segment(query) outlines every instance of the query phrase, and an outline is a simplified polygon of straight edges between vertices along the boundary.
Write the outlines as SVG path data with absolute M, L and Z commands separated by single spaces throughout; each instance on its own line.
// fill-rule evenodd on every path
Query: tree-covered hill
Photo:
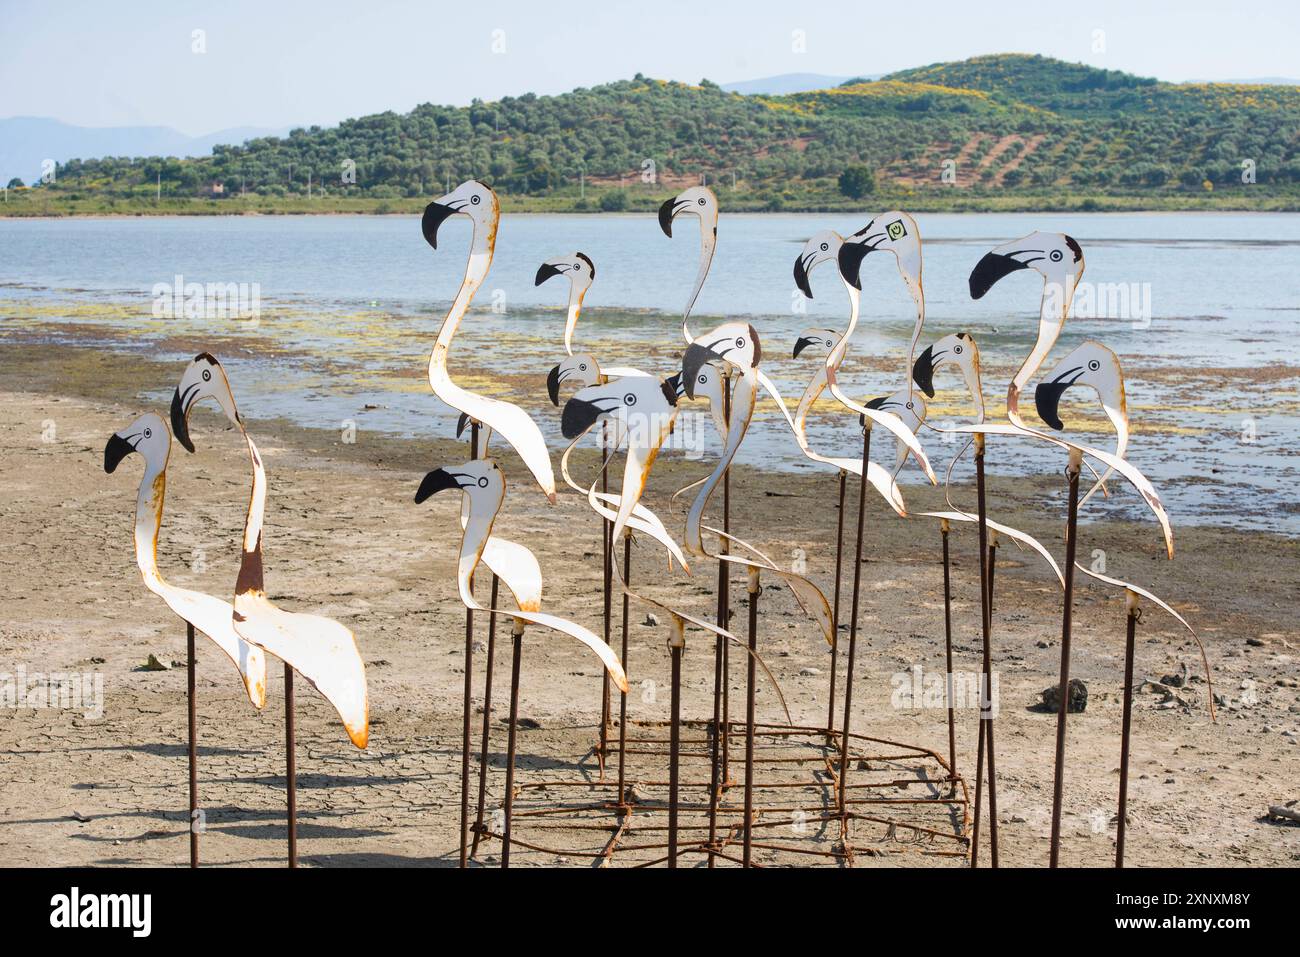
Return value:
M 126 210 L 149 203 L 187 201 L 187 211 L 335 208 L 408 208 L 469 176 L 486 180 L 518 208 L 643 208 L 674 188 L 703 179 L 725 191 L 729 208 L 829 208 L 854 202 L 840 191 L 841 173 L 855 166 L 871 172 L 879 198 L 917 208 L 1146 207 L 1300 208 L 1300 89 L 1293 87 L 1168 83 L 1036 56 L 1000 55 L 910 69 L 873 81 L 784 96 L 748 96 L 726 92 L 710 81 L 691 86 L 642 76 L 550 97 L 526 95 L 461 107 L 422 105 L 405 115 L 388 112 L 214 150 L 211 158 L 76 159 L 58 168 L 55 182 L 29 192 L 28 203 L 93 203 Z

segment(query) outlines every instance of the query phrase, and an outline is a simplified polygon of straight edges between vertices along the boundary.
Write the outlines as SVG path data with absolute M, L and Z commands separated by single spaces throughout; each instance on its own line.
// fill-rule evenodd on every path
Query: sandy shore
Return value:
M 99 673 L 103 682 L 103 717 L 55 708 L 0 708 L 7 783 L 0 795 L 0 847 L 11 864 L 179 864 L 185 860 L 185 669 L 138 670 L 151 653 L 167 664 L 184 659 L 184 628 L 138 579 L 129 538 L 139 463 L 105 476 L 101 456 L 108 435 L 148 407 L 136 384 L 169 389 L 181 368 L 114 353 L 6 345 L 0 491 L 0 671 Z M 454 864 L 459 786 L 464 611 L 453 584 L 458 502 L 442 495 L 417 508 L 411 498 L 424 470 L 465 459 L 464 446 L 449 440 L 401 441 L 363 431 L 348 445 L 335 433 L 297 428 L 243 409 L 268 463 L 270 490 L 265 543 L 268 591 L 285 608 L 331 615 L 354 629 L 367 666 L 373 731 L 367 752 L 352 749 L 331 708 L 308 687 L 298 693 L 300 853 L 308 864 Z M 1165 562 L 1155 526 L 1090 521 L 1082 530 L 1081 553 L 1105 547 L 1110 573 L 1135 579 L 1173 602 L 1205 639 L 1222 708 L 1212 724 L 1198 650 L 1176 623 L 1151 607 L 1140 624 L 1136 673 L 1154 680 L 1189 669 L 1172 705 L 1144 684 L 1135 696 L 1129 864 L 1291 866 L 1300 858 L 1295 828 L 1265 820 L 1267 806 L 1300 798 L 1300 697 L 1295 668 L 1300 641 L 1291 610 L 1300 582 L 1300 544 L 1280 537 L 1206 528 L 1177 528 L 1177 560 Z M 1004 546 L 998 564 L 992 653 L 1000 679 L 997 793 L 1003 863 L 1046 863 L 1055 716 L 1033 709 L 1059 663 L 1059 586 L 1038 558 Z M 895 519 L 875 500 L 869 505 L 853 720 L 856 731 L 947 753 L 946 711 L 893 707 L 894 677 L 915 667 L 942 672 L 944 645 L 938 531 L 928 521 Z M 213 863 L 278 865 L 283 855 L 282 683 L 275 668 L 264 713 L 251 709 L 217 648 L 200 638 L 198 680 L 203 858 Z M 1089 687 L 1088 709 L 1069 720 L 1064 863 L 1104 866 L 1113 855 L 1124 621 L 1122 594 L 1080 584 L 1073 670 Z M 174 444 L 158 559 L 173 582 L 227 597 L 236 571 L 249 474 L 236 437 L 213 413 L 195 412 L 196 456 Z M 537 631 L 526 636 L 520 713 L 534 723 L 519 734 L 521 777 L 581 780 L 599 724 L 599 662 L 578 646 Z M 547 576 L 547 607 L 600 631 L 600 526 L 577 495 L 549 507 L 509 454 L 501 464 L 512 480 L 502 525 L 537 552 Z M 805 550 L 810 575 L 830 592 L 836 518 L 834 478 L 736 472 L 732 528 L 782 561 Z M 762 598 L 759 647 L 799 724 L 826 721 L 829 650 L 785 589 L 768 587 Z M 1059 555 L 1065 492 L 1058 476 L 990 485 L 993 515 L 1036 534 Z M 631 715 L 652 720 L 668 717 L 666 634 L 633 603 L 630 635 Z M 978 576 L 972 527 L 953 534 L 956 669 L 978 669 Z M 693 578 L 663 576 L 660 555 L 640 544 L 634 550 L 634 580 L 661 579 L 647 590 L 710 617 L 717 570 L 701 564 Z M 713 642 L 696 634 L 688 638 L 683 712 L 697 719 L 712 713 Z M 654 473 L 647 502 L 676 530 L 684 512 L 668 496 L 709 467 L 666 455 Z M 899 836 L 862 826 L 852 835 L 860 863 L 954 864 L 954 859 L 903 853 Z M 972 781 L 977 719 L 958 711 L 958 770 Z M 495 716 L 488 807 L 500 804 L 505 727 Z M 651 801 L 664 770 L 648 758 L 629 772 Z M 492 693 L 498 706 L 508 695 L 509 645 L 501 642 Z M 908 494 L 913 512 L 942 506 L 940 493 L 918 488 Z M 760 684 L 759 720 L 781 718 L 774 693 Z M 733 718 L 743 702 L 744 667 L 732 657 Z M 734 627 L 745 625 L 744 585 L 734 577 Z M 556 854 L 520 851 L 515 863 L 555 864 Z M 828 850 L 838 835 L 813 827 L 806 839 Z M 767 852 L 771 863 L 811 863 L 795 855 Z M 495 861 L 500 845 L 491 840 L 480 854 Z

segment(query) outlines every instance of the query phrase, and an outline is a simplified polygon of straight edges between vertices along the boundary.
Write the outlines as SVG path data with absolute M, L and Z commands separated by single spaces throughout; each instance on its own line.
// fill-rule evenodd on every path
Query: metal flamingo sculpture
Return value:
M 852 237 L 852 243 L 827 230 L 808 241 L 793 264 L 795 286 L 808 298 L 813 298 L 808 270 L 834 257 L 851 309 L 846 330 L 828 352 L 824 366 L 827 389 L 847 408 L 863 417 L 863 448 L 860 461 L 857 522 L 845 692 L 844 722 L 837 794 L 840 810 L 844 812 L 847 788 L 853 674 L 856 655 L 857 622 L 860 603 L 862 552 L 867 485 L 869 474 L 871 425 L 881 423 L 907 447 L 932 482 L 938 481 L 918 440 L 904 422 L 892 412 L 870 408 L 849 397 L 837 384 L 837 374 L 858 321 L 861 297 L 859 272 L 862 260 L 877 249 L 891 252 L 918 309 L 913 336 L 913 344 L 924 321 L 924 298 L 921 280 L 921 239 L 915 223 L 908 214 L 896 211 L 875 217 Z M 892 494 L 887 498 L 893 506 Z
M 281 659 L 285 664 L 286 724 L 286 781 L 288 812 L 289 867 L 297 867 L 296 802 L 296 775 L 293 684 L 295 670 L 302 675 L 335 707 L 353 745 L 365 749 L 369 738 L 368 699 L 364 665 L 353 633 L 341 623 L 322 616 L 282 611 L 267 598 L 264 582 L 262 542 L 267 484 L 260 453 L 240 418 L 229 382 L 221 364 L 210 353 L 201 353 L 188 365 L 173 396 L 171 408 L 172 430 L 186 450 L 194 451 L 188 428 L 188 416 L 197 402 L 210 399 L 216 402 L 233 426 L 239 429 L 248 451 L 252 473 L 250 499 L 243 533 L 240 568 L 235 586 L 232 616 L 235 630 L 242 638 Z
M 187 679 L 190 865 L 198 867 L 197 736 L 194 639 L 196 630 L 210 638 L 237 668 L 250 702 L 259 710 L 266 704 L 265 658 L 260 648 L 245 641 L 232 627 L 232 606 L 224 600 L 167 582 L 157 565 L 157 540 L 163 517 L 167 470 L 172 438 L 162 417 L 148 412 L 111 436 L 104 451 L 104 471 L 111 475 L 126 456 L 137 451 L 146 463 L 137 494 L 134 542 L 136 561 L 146 588 L 158 596 L 187 624 Z
M 1091 388 L 1096 394 L 1109 421 L 1116 431 L 1116 456 L 1122 458 L 1127 448 L 1129 424 L 1122 370 L 1118 357 L 1102 343 L 1087 340 L 1063 357 L 1035 389 L 1035 405 L 1040 418 L 1055 430 L 1065 429 L 1059 413 L 1059 403 L 1065 392 L 1075 385 Z M 1168 613 L 1187 630 L 1199 648 L 1206 675 L 1210 716 L 1215 717 L 1213 683 L 1204 645 L 1191 625 L 1165 601 L 1142 587 L 1089 569 L 1075 561 L 1077 570 L 1108 585 L 1124 588 L 1126 595 L 1126 640 L 1116 854 L 1116 868 L 1123 866 L 1126 829 L 1127 792 L 1131 733 L 1131 716 L 1135 626 L 1140 619 L 1140 599 L 1145 598 Z M 1111 472 L 1109 468 L 1079 504 L 1081 508 Z
M 580 251 L 547 260 L 540 265 L 535 276 L 535 287 L 554 277 L 563 276 L 569 280 L 569 293 L 563 337 L 566 360 L 553 368 L 548 376 L 547 388 L 552 404 L 558 406 L 560 385 L 566 379 L 573 379 L 580 388 L 606 380 L 594 356 L 585 353 L 575 356 L 573 349 L 573 337 L 581 312 L 583 300 L 595 279 L 595 265 L 590 257 Z M 612 608 L 611 549 L 615 546 L 610 537 L 612 515 L 602 516 L 603 618 L 603 639 L 610 644 Z M 602 780 L 608 749 L 608 732 L 612 716 L 608 674 L 601 673 L 601 719 L 596 753 Z M 608 493 L 606 465 L 620 437 L 612 434 L 610 427 L 603 427 L 598 434 L 601 456 L 601 474 L 602 493 Z M 642 374 L 632 369 L 610 370 L 614 376 Z M 623 655 L 627 654 L 626 613 L 624 615 L 625 626 L 621 648 Z M 563 479 L 571 486 L 577 488 L 562 466 Z M 626 700 L 621 703 L 621 711 L 625 716 Z M 620 780 L 620 806 L 623 788 Z
M 417 505 L 443 489 L 459 489 L 468 503 L 467 520 L 463 527 L 457 570 L 457 584 L 461 600 L 468 609 L 513 619 L 513 650 L 504 826 L 501 867 L 509 867 L 513 810 L 514 777 L 522 640 L 526 624 L 535 624 L 576 639 L 595 653 L 619 689 L 626 694 L 627 679 L 618 657 L 607 644 L 589 630 L 566 619 L 531 608 L 519 608 L 513 611 L 482 605 L 474 598 L 471 582 L 475 567 L 481 559 L 505 494 L 505 478 L 499 467 L 490 459 L 472 459 L 459 467 L 435 469 L 425 475 L 415 495 Z
M 980 299 L 1002 278 L 1019 270 L 1032 269 L 1042 277 L 1038 332 L 1034 344 L 1007 388 L 1007 422 L 960 426 L 956 430 L 976 434 L 977 494 L 980 502 L 981 528 L 981 579 L 986 623 L 989 618 L 985 544 L 986 516 L 983 486 L 984 436 L 994 434 L 1026 437 L 1067 448 L 1071 457 L 1067 470 L 1069 493 L 1062 630 L 1061 683 L 1063 705 L 1058 713 L 1057 753 L 1050 863 L 1054 867 L 1058 858 L 1061 797 L 1069 662 L 1079 474 L 1086 454 L 1121 474 L 1137 489 L 1162 527 L 1168 557 L 1173 558 L 1172 530 L 1158 494 L 1147 478 L 1128 462 L 1109 453 L 1051 436 L 1026 426 L 1018 411 L 1021 393 L 1051 351 L 1068 317 L 1072 298 L 1084 268 L 1083 250 L 1071 236 L 1040 231 L 997 247 L 982 258 L 969 276 L 971 298 Z M 990 778 L 990 836 L 996 849 L 995 782 Z M 988 728 L 989 747 L 992 751 L 992 723 Z M 977 844 L 972 855 L 972 866 L 976 863 Z M 990 655 L 985 641 L 985 656 Z
M 488 430 L 495 430 L 516 451 L 550 502 L 555 503 L 554 474 L 545 441 L 534 419 L 514 404 L 469 392 L 452 381 L 448 369 L 449 350 L 454 337 L 492 264 L 500 215 L 498 198 L 492 189 L 479 181 L 469 180 L 425 207 L 420 228 L 427 243 L 436 251 L 438 230 L 450 216 L 463 215 L 471 220 L 472 232 L 465 273 L 431 351 L 428 373 L 431 389 L 440 400 L 462 413 L 461 427 L 471 421 L 471 456 L 478 457 L 487 453 Z M 463 692 L 463 724 L 460 867 L 467 866 L 469 847 L 469 768 L 473 649 L 473 609 L 466 608 L 465 677 Z
M 706 364 L 723 361 L 738 371 L 733 387 L 723 451 L 719 461 L 699 490 L 688 515 L 685 536 L 688 549 L 696 554 L 712 557 L 721 563 L 742 565 L 747 571 L 749 599 L 749 667 L 747 672 L 743 866 L 750 867 L 752 854 L 755 711 L 754 655 L 757 641 L 757 605 L 761 592 L 761 574 L 765 571 L 782 579 L 800 604 L 820 626 L 826 639 L 833 647 L 837 638 L 831 609 L 823 593 L 804 576 L 784 571 L 761 552 L 724 530 L 709 528 L 724 546 L 716 553 L 710 553 L 703 543 L 702 518 L 710 498 L 729 469 L 750 424 L 757 396 L 761 346 L 755 329 L 745 322 L 730 322 L 718 327 L 688 346 L 684 356 L 681 376 L 687 395 L 692 395 L 700 371 Z M 713 761 L 715 766 L 710 820 L 716 811 L 717 773 L 717 739 L 715 735 Z M 730 550 L 737 545 L 754 558 L 739 557 Z
M 562 417 L 562 434 L 572 442 L 606 418 L 614 419 L 627 440 L 623 476 L 612 536 L 616 542 L 623 533 L 645 489 L 650 470 L 677 417 L 683 377 L 680 373 L 662 381 L 648 376 L 632 376 L 583 389 L 566 402 Z M 680 663 L 685 644 L 686 624 L 712 633 L 716 638 L 743 646 L 770 680 L 789 721 L 789 712 L 779 686 L 760 656 L 733 633 L 670 605 L 633 591 L 622 574 L 615 554 L 612 563 L 613 578 L 623 592 L 664 612 L 669 618 L 670 631 L 671 679 L 670 759 L 668 867 L 675 867 L 678 854 L 678 778 L 680 734 Z M 594 482 L 588 490 L 588 500 L 594 509 L 599 503 Z

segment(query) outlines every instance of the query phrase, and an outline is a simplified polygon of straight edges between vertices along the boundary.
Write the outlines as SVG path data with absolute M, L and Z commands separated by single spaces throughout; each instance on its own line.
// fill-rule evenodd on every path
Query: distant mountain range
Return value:
M 811 73 L 791 73 L 743 81 L 722 84 L 722 90 L 748 95 L 784 95 L 840 86 L 853 78 L 846 76 L 835 76 Z
M 73 158 L 170 156 L 177 157 L 210 156 L 215 145 L 237 145 L 254 138 L 287 135 L 289 128 L 234 127 L 194 138 L 169 127 L 155 126 L 95 128 L 71 125 L 49 118 L 23 116 L 0 119 L 0 186 L 16 176 L 30 184 L 40 177 L 43 162 L 51 159 L 60 165 Z

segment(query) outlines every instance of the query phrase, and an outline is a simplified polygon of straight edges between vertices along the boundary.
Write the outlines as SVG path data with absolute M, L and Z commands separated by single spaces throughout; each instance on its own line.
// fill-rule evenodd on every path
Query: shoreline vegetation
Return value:
M 479 178 L 499 192 L 506 213 L 647 212 L 688 185 L 708 184 L 732 212 L 839 212 L 903 208 L 916 212 L 1300 211 L 1300 86 L 1220 83 L 1174 83 L 1037 56 L 1001 54 L 904 70 L 878 80 L 853 79 L 837 87 L 782 95 L 741 95 L 706 80 L 691 85 L 642 76 L 551 96 L 525 95 L 460 107 L 424 103 L 405 114 L 387 112 L 218 147 L 206 157 L 106 157 L 42 162 L 42 177 L 34 186 L 12 177 L 0 199 L 0 216 L 412 214 L 465 178 Z
M 782 202 L 778 207 L 758 197 L 722 186 L 718 190 L 727 212 L 846 213 L 888 208 L 904 208 L 915 213 L 1162 212 L 1300 212 L 1300 196 L 1279 196 L 1262 192 L 1256 197 L 1245 193 L 1193 195 L 1111 195 L 1079 194 L 1032 196 L 1013 194 L 977 194 L 955 189 L 950 193 L 898 193 L 881 191 L 865 199 L 820 196 Z M 0 205 L 0 216 L 13 219 L 83 217 L 347 215 L 418 215 L 438 194 L 396 198 L 327 196 L 310 198 L 249 196 L 214 199 L 193 197 L 153 199 L 86 196 L 36 195 L 40 190 L 12 191 Z M 502 195 L 503 214 L 552 214 L 653 213 L 671 188 L 637 188 L 616 211 L 601 207 L 599 191 L 589 190 L 587 197 L 560 195 L 540 196 Z

